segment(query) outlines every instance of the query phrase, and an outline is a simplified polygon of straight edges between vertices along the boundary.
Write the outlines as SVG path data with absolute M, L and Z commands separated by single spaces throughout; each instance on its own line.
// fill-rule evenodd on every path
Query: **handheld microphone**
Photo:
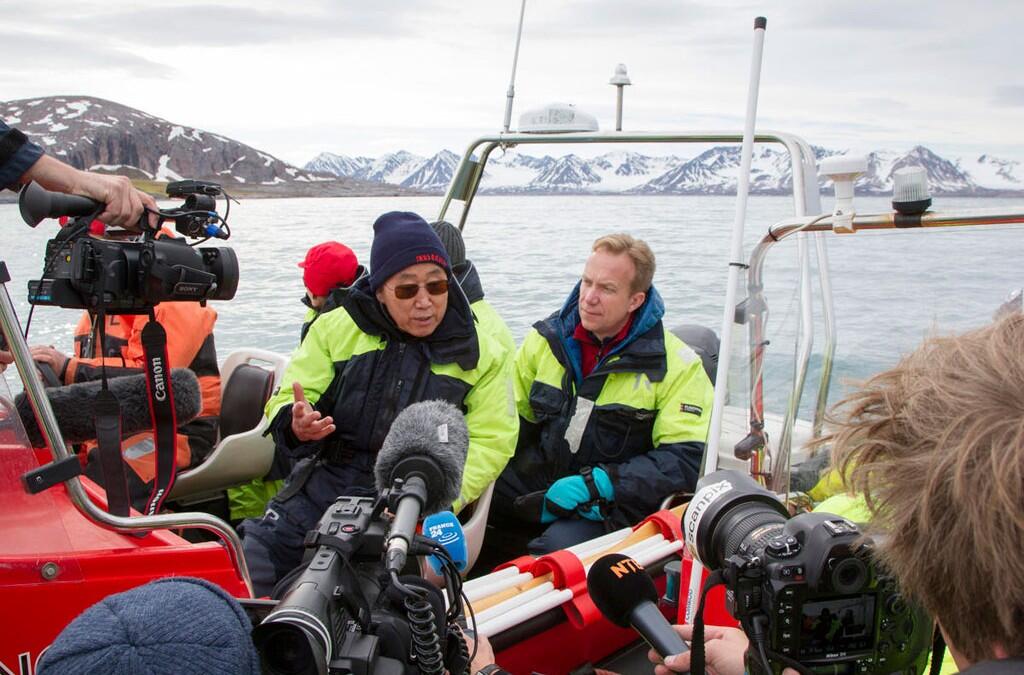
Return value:
M 94 407 L 96 396 L 102 387 L 101 381 L 97 380 L 64 386 L 47 388 L 46 393 L 65 441 L 74 444 L 95 440 L 96 436 Z M 117 396 L 121 411 L 122 438 L 153 429 L 146 378 L 144 374 L 114 377 L 108 380 L 108 389 Z M 202 399 L 197 378 L 191 370 L 185 368 L 171 369 L 170 378 L 177 421 L 180 425 L 197 417 L 202 407 Z M 44 447 L 45 443 L 30 402 L 23 391 L 14 400 L 24 428 L 33 447 Z
M 688 651 L 686 644 L 670 625 L 656 605 L 658 595 L 654 583 L 636 560 L 622 554 L 614 553 L 603 556 L 593 563 L 587 576 L 587 586 L 591 599 L 602 614 L 613 623 L 621 627 L 632 627 L 662 658 Z
M 401 478 L 402 485 L 389 534 L 385 559 L 388 569 L 399 571 L 404 565 L 407 553 L 415 535 L 416 524 L 422 514 L 435 512 L 449 507 L 459 496 L 469 442 L 469 434 L 463 414 L 453 405 L 445 401 L 436 400 L 415 403 L 407 407 L 395 418 L 378 454 L 374 470 L 378 492 L 383 492 Z
M 441 545 L 452 559 L 460 573 L 466 568 L 468 561 L 466 539 L 461 523 L 452 511 L 442 511 L 428 516 L 423 520 L 423 534 Z M 430 567 L 436 575 L 442 576 L 442 561 L 435 555 L 428 555 L 427 560 Z

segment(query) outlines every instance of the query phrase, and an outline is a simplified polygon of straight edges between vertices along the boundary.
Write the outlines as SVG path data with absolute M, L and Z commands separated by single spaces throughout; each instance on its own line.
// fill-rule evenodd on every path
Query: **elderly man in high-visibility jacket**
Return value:
M 456 511 L 481 495 L 502 470 L 515 449 L 518 427 L 511 395 L 512 354 L 484 330 L 477 330 L 467 299 L 452 276 L 448 255 L 434 231 L 415 213 L 391 212 L 377 218 L 371 252 L 371 273 L 355 282 L 340 307 L 323 315 L 311 327 L 283 375 L 284 387 L 266 405 L 272 434 L 279 448 L 298 460 L 283 490 L 270 501 L 264 517 L 243 522 L 244 548 L 255 591 L 262 596 L 302 560 L 304 537 L 338 496 L 374 496 L 373 465 L 394 418 L 411 403 L 438 399 L 448 401 L 463 410 L 469 432 L 469 449 Z

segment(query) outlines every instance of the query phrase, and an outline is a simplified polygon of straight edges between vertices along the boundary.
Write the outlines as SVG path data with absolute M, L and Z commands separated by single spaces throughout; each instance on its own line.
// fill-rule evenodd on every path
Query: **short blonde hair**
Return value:
M 833 460 L 852 489 L 863 492 L 873 516 L 872 527 L 889 534 L 881 549 L 882 557 L 907 594 L 918 599 L 943 627 L 952 644 L 973 662 L 994 658 L 992 646 L 999 643 L 1011 655 L 1024 654 L 1024 503 L 1024 315 L 1015 314 L 986 327 L 956 337 L 932 337 L 892 369 L 874 376 L 839 406 L 838 428 L 825 440 L 833 443 Z
M 635 266 L 635 272 L 631 286 L 631 292 L 647 292 L 651 287 L 656 266 L 654 254 L 646 242 L 624 233 L 617 233 L 600 237 L 593 244 L 592 251 L 605 250 L 614 254 L 627 254 Z

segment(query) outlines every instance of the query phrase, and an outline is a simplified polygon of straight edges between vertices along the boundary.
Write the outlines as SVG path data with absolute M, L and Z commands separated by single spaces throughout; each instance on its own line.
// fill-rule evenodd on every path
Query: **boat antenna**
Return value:
M 522 0 L 513 61 L 511 75 L 507 93 L 507 97 L 504 118 L 503 131 L 507 133 L 510 129 L 511 118 L 513 102 L 515 94 L 515 81 L 523 24 L 524 20 L 526 0 Z
M 726 348 L 720 352 L 715 385 L 712 415 L 700 475 L 704 476 L 717 469 L 718 451 L 727 388 L 732 334 L 736 310 L 736 294 L 740 272 L 748 267 L 743 261 L 743 235 L 748 197 L 750 171 L 755 133 L 755 124 L 764 41 L 767 21 L 765 17 L 756 17 L 754 24 L 754 41 L 748 89 L 747 105 L 741 154 L 741 163 L 737 187 L 737 198 L 734 224 L 731 239 L 731 249 L 720 342 Z M 686 600 L 685 623 L 692 624 L 702 583 L 703 566 L 694 558 Z
M 616 67 L 614 75 L 609 81 L 610 84 L 616 87 L 617 91 L 616 116 L 616 131 L 622 131 L 623 95 L 624 87 L 631 85 L 631 81 L 627 73 L 627 69 L 625 65 L 620 63 Z

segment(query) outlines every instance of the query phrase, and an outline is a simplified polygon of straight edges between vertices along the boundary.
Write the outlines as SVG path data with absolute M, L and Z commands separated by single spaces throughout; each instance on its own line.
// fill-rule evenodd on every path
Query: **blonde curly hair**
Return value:
M 631 292 L 647 292 L 651 287 L 656 267 L 656 263 L 654 253 L 646 242 L 625 233 L 616 233 L 600 237 L 592 244 L 592 251 L 604 250 L 614 254 L 627 254 L 635 266 L 635 271 L 631 286 Z
M 953 337 L 932 337 L 887 372 L 876 375 L 836 407 L 833 430 L 825 441 L 833 444 L 833 462 L 851 489 L 863 493 L 873 515 L 872 528 L 887 534 L 881 549 L 882 558 L 901 583 L 904 592 L 918 600 L 939 621 L 951 643 L 973 662 L 994 657 L 993 645 L 1001 645 L 1011 655 L 1024 654 L 1024 490 L 1024 315 L 1014 314 L 984 328 Z

